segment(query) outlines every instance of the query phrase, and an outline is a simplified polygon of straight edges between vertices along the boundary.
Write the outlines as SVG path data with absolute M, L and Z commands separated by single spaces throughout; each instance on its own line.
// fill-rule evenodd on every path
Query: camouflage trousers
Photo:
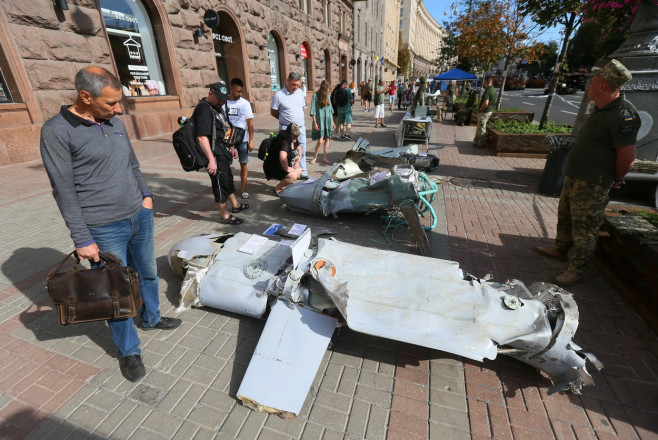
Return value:
M 573 251 L 569 266 L 575 272 L 582 273 L 593 257 L 596 248 L 600 226 L 604 218 L 604 211 L 609 199 L 609 194 L 612 184 L 605 185 L 566 177 L 564 183 L 558 206 L 558 216 L 557 233 L 554 246 L 560 251 L 567 252 L 573 247 Z
M 486 128 L 488 121 L 494 112 L 479 112 L 478 115 L 478 123 L 473 141 L 473 145 L 477 147 L 482 147 L 486 146 Z

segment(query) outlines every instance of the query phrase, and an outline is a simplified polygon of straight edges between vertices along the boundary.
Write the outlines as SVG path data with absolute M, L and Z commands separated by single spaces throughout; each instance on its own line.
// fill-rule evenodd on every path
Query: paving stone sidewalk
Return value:
M 70 238 L 58 212 L 40 161 L 0 168 L 0 384 L 0 439 L 146 438 L 287 439 L 420 439 L 513 438 L 517 439 L 656 438 L 657 337 L 594 268 L 589 269 L 583 284 L 573 289 L 582 315 L 576 342 L 594 352 L 607 365 L 601 374 L 594 374 L 596 386 L 586 388 L 583 396 L 545 395 L 550 381 L 533 369 L 506 358 L 479 364 L 445 353 L 360 334 L 343 328 L 327 351 L 299 418 L 290 421 L 247 410 L 234 397 L 265 322 L 212 309 L 195 309 L 179 314 L 185 324 L 172 332 L 140 332 L 148 376 L 134 384 L 124 380 L 119 371 L 114 347 L 105 324 L 59 327 L 43 285 L 47 271 L 71 250 Z M 528 283 L 548 280 L 563 266 L 532 254 L 533 246 L 550 243 L 555 231 L 557 199 L 536 194 L 536 187 L 544 161 L 539 159 L 496 158 L 469 145 L 475 129 L 448 122 L 435 124 L 434 142 L 442 145 L 440 168 L 434 173 L 445 177 L 435 207 L 440 214 L 438 227 L 430 234 L 433 256 L 457 260 L 466 271 L 480 276 L 490 271 L 497 279 L 518 278 Z M 338 240 L 379 248 L 414 253 L 407 231 L 397 231 L 389 247 L 374 216 L 341 215 L 338 219 L 315 218 L 290 212 L 273 195 L 254 151 L 250 158 L 249 209 L 240 214 L 246 222 L 238 228 L 220 225 L 205 174 L 182 172 L 167 136 L 133 142 L 148 184 L 156 195 L 155 234 L 160 279 L 161 311 L 173 315 L 181 282 L 168 267 L 166 256 L 171 245 L 184 238 L 205 232 L 236 231 L 262 233 L 272 222 L 334 228 Z M 366 136 L 374 146 L 391 146 L 402 112 L 387 113 L 388 129 L 374 128 L 373 114 L 356 105 L 353 137 Z M 276 127 L 276 121 L 267 114 L 255 117 L 256 143 Z M 328 158 L 337 162 L 353 143 L 333 140 Z M 319 177 L 327 167 L 309 163 L 310 176 Z M 309 139 L 308 160 L 314 147 Z

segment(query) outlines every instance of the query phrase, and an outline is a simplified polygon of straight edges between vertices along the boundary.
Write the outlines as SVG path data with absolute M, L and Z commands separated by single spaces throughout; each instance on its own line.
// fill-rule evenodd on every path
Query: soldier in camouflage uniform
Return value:
M 554 246 L 549 248 L 534 248 L 539 254 L 563 261 L 568 261 L 567 252 L 573 247 L 573 252 L 566 271 L 556 276 L 555 283 L 566 287 L 581 280 L 584 271 L 594 254 L 598 238 L 599 228 L 604 217 L 604 210 L 608 202 L 610 188 L 620 188 L 624 183 L 624 177 L 634 164 L 636 137 L 641 124 L 636 108 L 620 93 L 620 88 L 632 78 L 630 73 L 618 60 L 612 60 L 602 68 L 592 68 L 593 77 L 587 91 L 588 98 L 596 104 L 596 108 L 582 127 L 568 156 L 566 175 L 559 203 L 557 233 Z
M 492 115 L 496 104 L 497 97 L 497 93 L 493 85 L 493 77 L 490 75 L 486 75 L 483 82 L 485 89 L 481 98 L 480 103 L 478 117 L 478 123 L 473 141 L 473 146 L 477 148 L 484 148 L 486 145 L 486 129 L 488 121 Z

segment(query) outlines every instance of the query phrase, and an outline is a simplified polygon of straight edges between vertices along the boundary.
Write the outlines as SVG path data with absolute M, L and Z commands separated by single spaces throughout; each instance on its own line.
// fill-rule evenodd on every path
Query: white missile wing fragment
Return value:
M 189 300 L 194 285 L 198 291 L 199 304 L 261 318 L 268 304 L 275 303 L 237 396 L 249 407 L 289 416 L 297 414 L 309 390 L 336 322 L 343 321 L 355 331 L 444 351 L 476 360 L 493 359 L 501 352 L 546 372 L 555 384 L 548 392 L 567 390 L 579 394 L 583 385 L 594 384 L 586 368 L 587 359 L 599 369 L 603 367 L 593 355 L 584 352 L 572 341 L 578 325 L 578 310 L 571 294 L 552 284 L 536 283 L 527 288 L 521 281 L 513 280 L 502 284 L 485 281 L 463 274 L 456 262 L 369 248 L 331 240 L 318 239 L 317 249 L 310 248 L 311 234 L 308 229 L 290 246 L 259 238 L 260 246 L 251 253 L 241 251 L 251 238 L 251 234 L 239 233 L 234 236 L 207 236 L 178 243 L 170 251 L 170 264 L 186 273 L 183 287 Z M 204 248 L 211 256 L 198 255 Z M 199 244 L 205 238 L 211 245 Z M 286 378 L 296 382 L 293 387 Z
M 299 414 L 336 327 L 337 319 L 288 303 L 284 300 L 278 300 L 273 306 L 237 394 L 238 399 L 246 406 L 259 411 L 264 411 L 286 417 Z

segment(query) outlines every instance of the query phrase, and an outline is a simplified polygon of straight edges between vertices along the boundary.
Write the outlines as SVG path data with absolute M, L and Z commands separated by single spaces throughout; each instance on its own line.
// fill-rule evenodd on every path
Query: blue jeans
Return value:
M 140 314 L 143 326 L 148 327 L 156 325 L 160 320 L 157 268 L 155 256 L 153 210 L 143 208 L 139 213 L 130 218 L 95 226 L 89 226 L 89 231 L 99 247 L 100 251 L 113 254 L 139 274 L 139 286 L 143 304 L 140 310 Z M 139 336 L 132 319 L 107 320 L 114 341 L 122 356 L 136 355 L 141 353 Z

